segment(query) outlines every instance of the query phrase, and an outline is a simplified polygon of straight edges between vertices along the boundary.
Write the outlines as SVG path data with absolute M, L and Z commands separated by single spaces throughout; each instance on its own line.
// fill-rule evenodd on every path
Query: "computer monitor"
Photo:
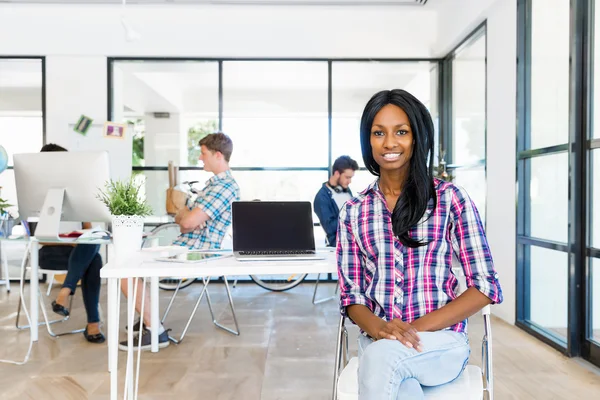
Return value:
M 24 220 L 31 217 L 39 217 L 35 235 L 39 239 L 49 239 L 58 240 L 59 226 L 61 220 L 66 221 L 110 222 L 111 218 L 109 210 L 97 197 L 99 190 L 103 188 L 110 177 L 109 172 L 109 160 L 107 151 L 79 152 L 47 152 L 20 154 L 14 154 L 14 170 L 18 205 L 20 217 Z

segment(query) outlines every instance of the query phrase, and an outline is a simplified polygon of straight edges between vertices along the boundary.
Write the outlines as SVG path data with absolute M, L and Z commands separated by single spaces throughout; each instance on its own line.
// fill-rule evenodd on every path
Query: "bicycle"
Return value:
M 297 286 L 304 281 L 308 274 L 297 274 L 293 275 L 249 275 L 252 281 L 264 289 L 276 292 L 281 292 L 289 290 Z M 158 240 L 158 245 L 170 245 L 176 237 L 180 235 L 180 230 L 179 225 L 173 222 L 166 222 L 155 227 L 149 234 L 148 238 L 144 239 L 141 247 L 148 247 L 147 244 L 154 245 Z M 159 280 L 159 288 L 171 291 L 184 288 L 192 284 L 196 278 L 184 278 L 166 277 Z M 192 186 L 199 181 L 186 181 L 181 183 L 187 187 L 188 198 L 186 202 L 186 206 L 192 205 L 201 191 Z M 232 247 L 232 235 L 229 231 L 220 248 L 228 249 Z M 237 278 L 234 282 L 234 288 L 237 283 Z

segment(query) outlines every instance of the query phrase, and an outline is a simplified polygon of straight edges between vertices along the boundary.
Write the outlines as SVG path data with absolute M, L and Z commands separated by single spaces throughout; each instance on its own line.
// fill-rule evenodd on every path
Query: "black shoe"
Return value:
M 84 336 L 88 342 L 93 343 L 100 344 L 105 342 L 105 337 L 101 332 L 97 334 L 89 335 L 87 332 L 87 326 L 85 330 L 83 333 Z
M 134 332 L 138 332 L 140 331 L 140 327 L 141 321 L 139 320 L 134 324 L 133 329 Z M 145 324 L 141 324 L 143 325 L 143 330 L 146 331 L 147 329 L 146 325 Z M 128 326 L 125 326 L 125 330 L 127 333 L 128 329 Z
M 63 306 L 53 301 L 52 304 L 52 308 L 54 313 L 61 315 L 65 317 L 69 316 L 69 310 Z
M 142 334 L 142 338 L 141 343 L 140 350 L 151 350 L 151 334 L 150 330 L 143 330 L 141 334 Z M 170 344 L 168 332 L 172 329 L 168 329 L 158 336 L 158 347 L 161 348 L 167 347 Z M 128 351 L 128 344 L 127 340 L 119 343 L 119 349 L 123 351 Z M 138 343 L 139 333 L 134 336 L 133 343 L 133 350 L 136 351 L 138 350 Z

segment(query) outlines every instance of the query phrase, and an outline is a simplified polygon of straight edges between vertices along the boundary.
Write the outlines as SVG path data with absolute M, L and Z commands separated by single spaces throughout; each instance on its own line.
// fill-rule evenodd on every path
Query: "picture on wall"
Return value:
M 119 124 L 111 122 L 106 122 L 104 125 L 104 137 L 111 138 L 117 138 L 122 139 L 125 137 L 126 125 L 124 124 Z
M 93 120 L 85 115 L 81 115 L 79 119 L 74 127 L 74 131 L 81 134 L 85 136 L 86 135 L 88 130 L 92 124 Z

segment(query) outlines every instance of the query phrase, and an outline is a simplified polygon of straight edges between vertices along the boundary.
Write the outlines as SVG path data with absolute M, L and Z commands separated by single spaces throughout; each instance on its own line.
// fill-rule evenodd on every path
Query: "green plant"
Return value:
M 136 185 L 135 180 L 131 179 L 128 181 L 117 181 L 109 180 L 106 184 L 104 190 L 101 190 L 97 196 L 107 207 L 112 215 L 126 215 L 147 216 L 152 214 L 152 209 L 147 203 L 146 199 L 142 199 L 140 193 L 141 183 Z
M 8 213 L 7 208 L 12 206 L 12 204 L 8 204 L 7 200 L 0 198 L 0 215 L 2 215 L 6 213 L 7 211 Z

